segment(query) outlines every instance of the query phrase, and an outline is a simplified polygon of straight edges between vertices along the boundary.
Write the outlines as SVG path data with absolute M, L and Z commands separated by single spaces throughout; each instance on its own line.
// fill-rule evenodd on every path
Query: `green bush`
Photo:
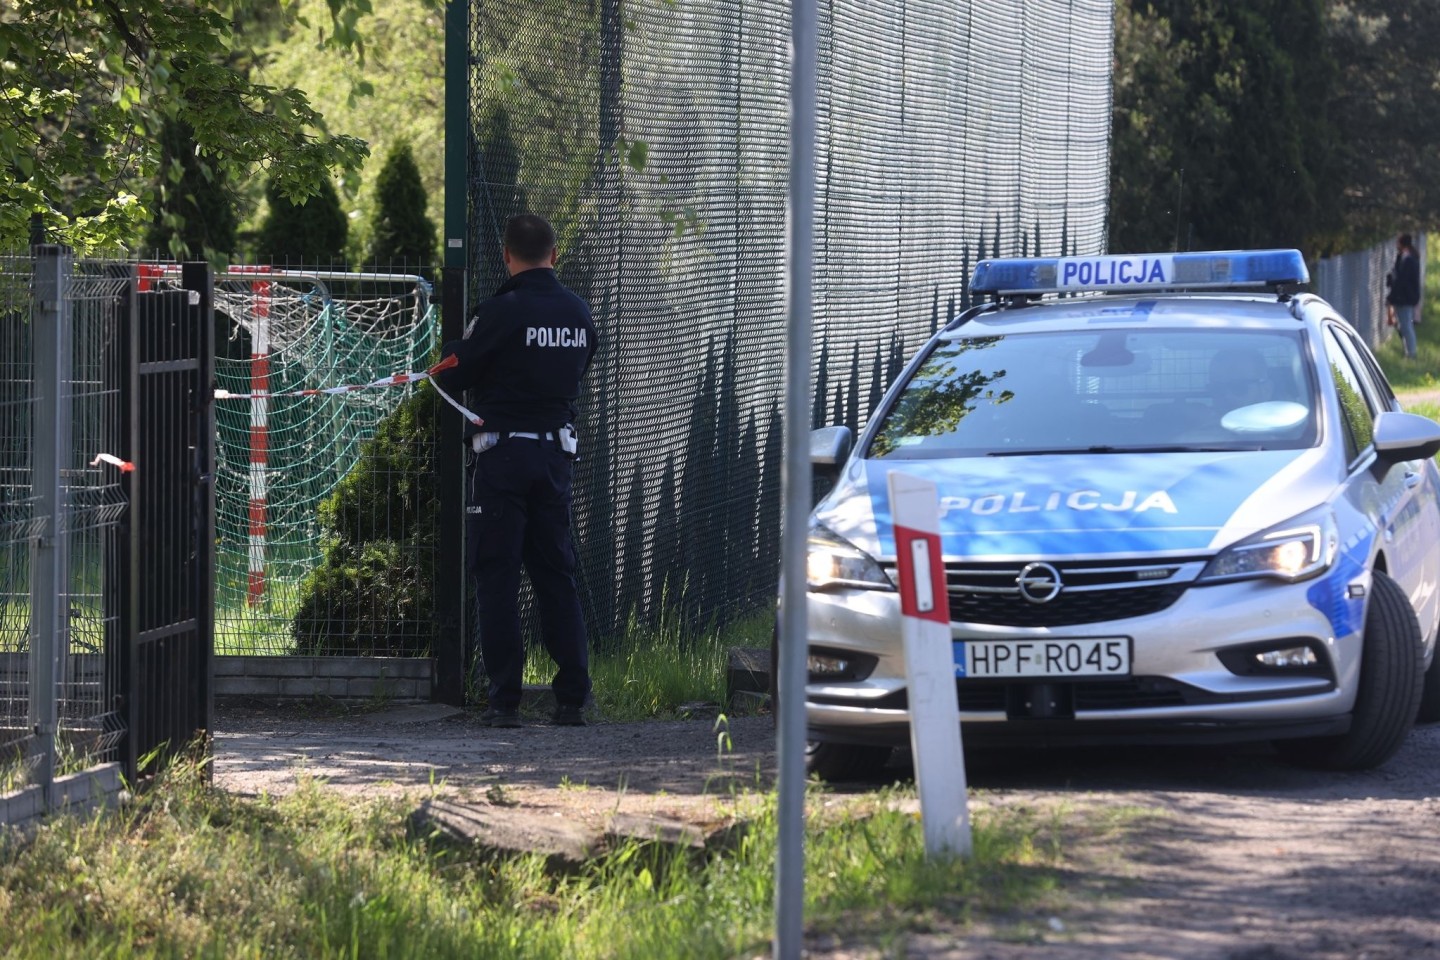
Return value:
M 427 195 L 409 143 L 400 143 L 391 150 L 376 182 L 377 208 L 372 228 L 372 239 L 366 262 L 378 267 L 408 268 L 414 270 L 428 269 L 433 263 L 437 246 L 435 225 L 426 215 Z
M 255 252 L 258 262 L 278 267 L 314 266 L 319 267 L 338 265 L 344 262 L 349 225 L 335 189 L 328 179 L 322 179 L 318 193 L 299 204 L 292 203 L 282 194 L 278 184 L 273 181 L 267 185 L 266 194 L 269 212 L 260 229 Z
M 320 506 L 318 516 L 324 540 L 324 559 L 301 583 L 300 603 L 291 625 L 297 655 L 428 656 L 437 629 L 433 614 L 433 559 L 439 506 L 434 490 L 434 430 L 437 414 L 437 394 L 424 386 L 383 420 L 353 469 Z

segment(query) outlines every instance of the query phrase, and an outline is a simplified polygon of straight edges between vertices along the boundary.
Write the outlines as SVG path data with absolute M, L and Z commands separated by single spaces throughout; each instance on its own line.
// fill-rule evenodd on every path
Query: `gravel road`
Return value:
M 1285 766 L 1261 747 L 1058 751 L 976 755 L 968 766 L 976 803 L 1079 813 L 1091 809 L 1128 810 L 1120 838 L 1066 848 L 1065 906 L 1043 916 L 1012 918 L 998 926 L 940 927 L 907 938 L 903 956 L 960 960 L 1196 958 L 1202 960 L 1414 960 L 1440 957 L 1440 725 L 1416 728 L 1399 754 L 1380 770 L 1348 774 L 1316 773 Z M 733 718 L 721 746 L 711 718 L 556 729 L 538 723 L 518 730 L 492 730 L 475 725 L 474 717 L 434 705 L 415 705 L 344 717 L 319 717 L 291 711 L 223 708 L 217 718 L 215 783 L 242 793 L 284 792 L 308 776 L 341 791 L 419 795 L 435 789 L 482 802 L 489 797 L 596 823 L 618 810 L 707 821 L 726 812 L 732 786 L 769 785 L 774 775 L 773 733 L 768 717 Z M 809 954 L 838 960 L 899 954 L 817 940 Z

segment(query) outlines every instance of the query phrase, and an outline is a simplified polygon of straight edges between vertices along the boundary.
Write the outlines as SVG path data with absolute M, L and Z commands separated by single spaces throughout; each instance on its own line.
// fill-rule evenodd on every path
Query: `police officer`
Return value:
M 525 650 L 517 611 L 522 563 L 532 582 L 545 646 L 558 668 L 551 685 L 557 706 L 553 721 L 561 725 L 584 725 L 582 709 L 590 692 L 587 639 L 575 581 L 575 555 L 570 528 L 572 468 L 577 446 L 574 422 L 581 381 L 596 352 L 598 340 L 588 305 L 559 282 L 555 274 L 556 238 L 552 226 L 540 216 L 518 215 L 506 222 L 503 259 L 511 278 L 475 310 L 462 340 L 445 344 L 442 354 L 459 362 L 436 377 L 445 391 L 471 390 L 468 406 L 484 423 L 467 429 L 470 468 L 466 519 L 467 567 L 476 584 L 480 648 L 489 681 L 489 707 L 482 720 L 493 727 L 518 727 Z

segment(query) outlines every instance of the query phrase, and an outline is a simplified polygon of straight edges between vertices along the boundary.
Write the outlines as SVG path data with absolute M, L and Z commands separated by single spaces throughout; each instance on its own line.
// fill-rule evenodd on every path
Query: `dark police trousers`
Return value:
M 575 558 L 570 521 L 572 462 L 552 434 L 541 434 L 539 439 L 502 435 L 497 445 L 483 452 L 470 454 L 471 467 L 467 511 L 467 567 L 476 585 L 480 650 L 489 679 L 489 701 L 492 708 L 515 709 L 520 705 L 525 652 L 517 610 L 522 563 L 532 582 L 544 646 L 559 668 L 551 685 L 558 705 L 583 706 L 590 692 L 587 638 L 575 582 Z

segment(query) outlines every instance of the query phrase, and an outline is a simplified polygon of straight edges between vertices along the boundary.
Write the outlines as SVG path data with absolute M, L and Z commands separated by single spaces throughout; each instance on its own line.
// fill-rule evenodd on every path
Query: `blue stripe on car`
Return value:
M 896 547 L 885 474 L 897 469 L 935 482 L 940 500 L 942 549 L 947 556 L 1129 554 L 1162 551 L 1204 551 L 1212 546 L 1216 534 L 1266 477 L 1272 477 L 1298 455 L 1297 450 L 1160 454 L 1150 453 L 1097 455 L 1078 467 L 1074 456 L 995 457 L 940 461 L 865 461 L 864 470 L 878 543 L 856 545 L 892 557 Z M 834 528 L 844 536 L 852 525 L 839 516 Z

